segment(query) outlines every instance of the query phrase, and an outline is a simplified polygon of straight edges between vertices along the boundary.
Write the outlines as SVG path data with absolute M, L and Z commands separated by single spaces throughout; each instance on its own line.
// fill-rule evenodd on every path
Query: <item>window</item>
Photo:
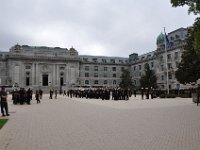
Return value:
M 140 64 L 139 66 L 139 70 L 143 69 L 142 68 Z
M 164 75 L 162 75 L 161 78 L 162 82 L 164 79 Z
M 111 59 L 110 61 L 111 63 L 115 63 L 115 59 Z
M 97 63 L 95 62 L 97 62 L 97 58 L 93 58 L 93 60 L 92 58 L 93 62 Z
M 104 84 L 108 84 L 108 81 L 106 80 L 104 80 Z
M 105 72 L 104 77 L 108 77 L 108 76 Z
M 136 70 L 136 66 L 135 65 L 133 70 Z
M 171 60 L 171 54 L 168 54 L 167 57 L 168 60 Z
M 176 62 L 176 68 L 178 68 L 179 64 L 179 62 Z
M 178 59 L 178 52 L 175 52 L 174 57 L 175 60 Z
M 29 76 L 30 74 L 30 72 L 26 72 L 26 76 Z
M 151 68 L 155 67 L 154 66 L 154 62 L 151 62 Z
M 98 80 L 96 80 L 95 79 L 94 84 L 98 84 Z
M 83 58 L 84 63 L 85 62 L 88 62 L 88 58 Z
M 121 67 L 121 71 L 124 71 L 124 67 Z
M 119 60 L 119 63 L 124 63 L 123 60 Z
M 112 67 L 112 71 L 116 71 L 116 67 Z
M 181 37 L 179 35 L 175 35 L 176 39 L 179 39 Z
M 31 66 L 26 66 L 25 69 L 31 69 Z
M 160 62 L 163 62 L 163 56 L 160 57 Z
M 94 77 L 98 77 L 98 73 L 94 73 Z
M 164 65 L 161 65 L 161 71 L 164 71 Z
M 98 66 L 94 66 L 94 71 L 98 71 Z
M 89 85 L 87 84 L 89 84 L 89 80 L 85 80 L 85 84 Z
M 113 77 L 116 78 L 116 74 L 113 74 Z
M 170 63 L 168 63 L 168 69 L 172 69 L 172 64 Z
M 64 70 L 66 68 L 64 67 L 60 67 L 60 70 Z
M 116 85 L 116 80 L 113 80 L 113 85 Z
M 104 67 L 104 71 L 107 71 L 109 69 L 106 67 Z
M 89 77 L 89 73 L 85 73 L 85 77 Z
M 89 66 L 85 66 L 85 71 L 89 71 Z
M 107 63 L 106 59 L 102 59 L 103 64 L 104 63 Z
M 172 74 L 170 72 L 168 75 L 168 79 L 172 79 Z

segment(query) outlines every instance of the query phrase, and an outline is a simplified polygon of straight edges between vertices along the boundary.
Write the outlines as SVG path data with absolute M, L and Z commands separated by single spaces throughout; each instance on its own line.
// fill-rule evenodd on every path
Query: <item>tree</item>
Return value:
M 141 87 L 150 88 L 148 89 L 153 88 L 157 88 L 157 78 L 154 71 L 150 69 L 149 65 L 147 62 L 145 65 L 145 74 L 141 77 L 140 82 Z
M 120 85 L 119 83 L 120 88 L 127 90 L 128 89 L 132 89 L 134 87 L 132 83 L 132 81 L 129 70 L 124 69 L 122 74 L 120 78 L 121 78 L 121 80 Z
M 200 57 L 200 17 L 198 18 L 197 18 L 193 26 L 193 32 L 194 36 L 193 45 L 190 46 L 193 46 L 195 50 L 198 54 Z
M 188 5 L 189 9 L 188 10 L 189 13 L 193 12 L 196 15 L 200 14 L 200 0 L 171 0 L 172 6 L 175 7 L 181 6 Z M 194 36 L 193 40 L 193 44 L 191 45 L 200 57 L 200 17 L 197 17 L 193 25 Z
M 171 0 L 172 6 L 175 7 L 187 5 L 189 6 L 189 10 L 188 11 L 189 13 L 193 12 L 195 14 L 199 14 L 200 12 L 200 1 L 198 0 Z
M 189 31 L 189 35 L 186 41 L 186 44 L 184 48 L 184 52 L 183 52 L 181 61 L 178 67 L 178 69 L 175 73 L 175 75 L 177 79 L 180 83 L 184 84 L 192 82 L 196 82 L 200 77 L 200 55 L 197 54 L 197 52 L 193 46 L 195 37 L 195 33 L 193 28 L 192 27 Z

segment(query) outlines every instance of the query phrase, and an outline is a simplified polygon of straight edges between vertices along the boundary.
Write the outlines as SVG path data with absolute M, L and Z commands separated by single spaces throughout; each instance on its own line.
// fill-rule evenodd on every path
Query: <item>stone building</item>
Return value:
M 68 48 L 53 47 L 37 47 L 24 45 L 20 46 L 18 44 L 10 48 L 10 52 L 0 52 L 0 85 L 18 85 L 19 87 L 32 88 L 40 88 L 44 89 L 55 88 L 69 88 L 77 86 L 86 87 L 114 87 L 118 86 L 121 80 L 120 77 L 122 73 L 123 69 L 129 69 L 131 73 L 133 84 L 139 87 L 140 85 L 140 79 L 144 72 L 144 66 L 147 62 L 151 69 L 155 71 L 158 80 L 157 81 L 159 89 L 166 89 L 167 85 L 166 83 L 167 73 L 168 72 L 169 89 L 185 88 L 184 86 L 178 83 L 175 77 L 175 72 L 180 61 L 187 34 L 187 28 L 180 28 L 168 34 L 170 45 L 165 47 L 165 36 L 162 32 L 156 39 L 157 49 L 151 52 L 139 56 L 138 54 L 134 53 L 130 55 L 126 58 L 118 57 L 96 56 L 80 55 L 78 53 L 74 48 L 66 49 Z

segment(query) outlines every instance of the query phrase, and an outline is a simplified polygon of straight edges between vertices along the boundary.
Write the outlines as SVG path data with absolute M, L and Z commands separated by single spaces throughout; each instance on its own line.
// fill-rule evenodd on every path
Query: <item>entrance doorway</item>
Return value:
M 43 74 L 42 77 L 43 81 L 42 79 L 43 82 L 42 83 L 43 86 L 48 86 L 48 75 L 47 74 Z

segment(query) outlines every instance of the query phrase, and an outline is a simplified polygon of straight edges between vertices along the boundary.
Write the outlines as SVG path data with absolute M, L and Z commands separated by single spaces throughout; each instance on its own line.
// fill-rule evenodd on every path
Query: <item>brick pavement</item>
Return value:
M 170 99 L 140 100 L 140 97 L 134 98 L 128 101 L 106 101 L 86 99 L 66 98 L 59 96 L 57 100 L 49 100 L 47 94 L 39 105 L 34 99 L 31 105 L 19 105 L 15 106 L 9 101 L 9 107 L 11 114 L 8 122 L 0 131 L 0 150 L 200 150 L 200 108 L 193 104 L 191 99 Z

